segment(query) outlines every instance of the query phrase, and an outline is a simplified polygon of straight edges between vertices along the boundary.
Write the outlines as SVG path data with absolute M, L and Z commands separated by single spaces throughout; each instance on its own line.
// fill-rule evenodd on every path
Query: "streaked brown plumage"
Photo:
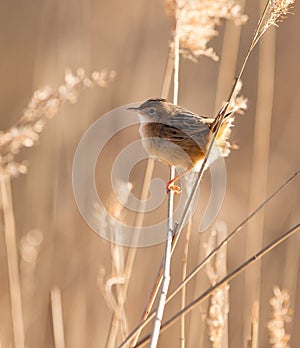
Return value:
M 171 165 L 177 166 L 185 169 L 184 173 L 199 166 L 204 158 L 209 142 L 210 138 L 214 132 L 215 120 L 204 116 L 199 116 L 181 107 L 168 102 L 164 99 L 148 99 L 138 107 L 129 109 L 138 112 L 139 117 L 141 124 L 140 129 L 143 145 L 150 156 L 153 156 Z M 230 134 L 230 128 L 234 119 L 232 114 L 227 114 L 224 119 L 216 139 L 216 144 L 210 156 L 210 163 L 215 160 L 218 156 L 227 156 L 230 151 L 230 145 L 227 140 Z M 173 184 L 179 177 L 179 176 L 167 184 L 167 189 L 174 188 Z

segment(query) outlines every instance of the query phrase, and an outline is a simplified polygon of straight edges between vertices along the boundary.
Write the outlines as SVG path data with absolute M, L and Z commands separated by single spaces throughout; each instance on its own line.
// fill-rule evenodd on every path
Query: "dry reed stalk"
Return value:
M 223 337 L 221 345 L 222 348 L 228 348 L 229 344 L 228 339 L 228 321 L 229 305 L 230 307 L 229 300 L 229 286 L 225 285 L 223 291 L 224 300 L 223 313 L 224 324 L 223 333 Z M 217 272 L 219 279 L 225 277 L 227 273 L 227 245 L 217 253 L 216 258 L 216 266 Z M 224 223 L 220 223 L 216 226 L 217 232 L 217 246 L 227 237 L 227 227 Z
M 273 287 L 274 296 L 269 300 L 273 310 L 272 315 L 272 319 L 268 323 L 268 328 L 270 337 L 269 341 L 272 348 L 288 348 L 290 347 L 288 343 L 290 339 L 290 335 L 286 333 L 285 328 L 285 324 L 291 322 L 291 313 L 289 295 L 286 290 L 282 290 L 277 286 Z
M 226 348 L 228 345 L 228 338 L 227 327 L 229 307 L 229 302 L 228 295 L 229 287 L 227 283 L 223 288 L 218 289 L 214 292 L 212 294 L 209 301 L 208 316 L 207 315 L 208 335 L 213 348 Z M 221 279 L 226 276 L 226 264 L 227 248 L 225 247 L 218 251 L 215 257 L 210 260 L 206 267 L 206 271 L 211 284 L 213 286 Z M 206 247 L 208 255 L 221 242 L 226 237 L 227 232 L 224 224 L 219 224 L 216 230 L 212 230 Z
M 145 202 L 149 192 L 149 187 L 153 172 L 155 159 L 150 156 L 147 160 L 146 168 L 143 180 L 142 188 L 134 226 L 134 228 L 141 228 L 143 224 L 144 218 L 144 214 Z M 169 92 L 173 71 L 174 61 L 174 52 L 173 47 L 170 47 L 165 70 L 161 94 L 161 97 L 167 99 Z M 127 256 L 125 268 L 125 282 L 123 287 L 124 297 L 126 298 L 129 283 L 131 276 L 137 249 L 135 248 L 130 248 Z M 154 285 L 154 289 L 146 306 L 142 316 L 141 321 L 145 320 L 150 312 L 157 294 L 160 285 L 160 281 Z M 140 332 L 138 332 L 135 339 L 132 341 L 131 346 L 135 344 L 139 336 Z M 135 239 L 133 243 L 138 240 L 138 230 Z
M 65 337 L 64 333 L 63 314 L 62 307 L 61 290 L 57 287 L 53 287 L 50 292 L 51 302 L 52 315 L 53 333 L 54 338 L 55 348 L 65 348 Z
M 250 181 L 249 200 L 249 211 L 251 211 L 263 200 L 266 195 L 268 175 L 272 115 L 274 91 L 275 67 L 275 45 L 276 35 L 275 31 L 270 31 L 261 43 L 259 49 L 258 76 L 258 85 L 253 146 L 252 164 Z M 260 300 L 261 272 L 261 263 L 257 262 L 255 266 L 245 272 L 243 323 L 243 339 L 245 342 L 249 335 L 250 321 L 250 313 L 253 302 Z M 252 254 L 255 250 L 259 250 L 263 245 L 264 209 L 249 226 L 246 236 L 246 255 Z M 264 5 L 264 0 L 260 0 L 262 10 Z
M 191 193 L 187 200 L 185 208 L 183 214 L 179 223 L 174 229 L 174 233 L 176 233 L 176 240 L 178 239 L 183 226 L 186 220 L 187 213 L 190 205 L 193 199 L 193 197 L 198 187 L 204 171 L 206 163 L 210 154 L 212 148 L 222 122 L 229 106 L 231 102 L 236 91 L 237 86 L 243 73 L 251 53 L 258 42 L 262 36 L 270 26 L 275 25 L 279 20 L 283 18 L 286 13 L 293 2 L 293 0 L 288 0 L 283 4 L 279 1 L 275 2 L 267 1 L 255 31 L 254 36 L 247 52 L 241 68 L 237 77 L 235 83 L 227 100 L 227 102 L 224 106 L 220 111 L 216 119 L 216 129 L 215 133 L 210 142 L 206 155 L 204 159 Z M 176 246 L 176 241 L 174 243 Z
M 201 347 L 205 346 L 207 327 L 206 322 L 208 306 L 208 300 L 207 302 L 202 303 L 198 310 L 190 313 L 189 318 L 190 318 L 189 333 L 188 331 L 189 344 L 192 346 L 197 346 Z M 209 283 L 207 277 L 204 277 L 202 272 L 202 276 L 198 275 L 194 277 L 193 293 L 192 298 L 195 298 L 199 292 L 203 292 L 207 287 Z M 197 264 L 199 264 L 203 258 L 203 254 L 205 254 L 205 251 L 203 247 L 203 242 L 201 239 L 198 249 L 198 253 Z M 185 283 L 188 275 L 186 275 L 185 279 L 182 280 L 181 284 Z M 170 296 L 174 293 L 174 291 L 168 296 L 167 302 L 171 301 L 170 300 Z M 182 288 L 188 284 L 186 283 Z
M 124 249 L 122 246 L 112 243 L 110 244 L 111 252 L 112 270 L 112 274 L 116 277 L 120 279 L 120 281 L 116 283 L 116 289 L 117 293 L 116 300 L 116 305 L 114 309 L 114 314 L 111 327 L 116 329 L 115 331 L 111 331 L 111 336 L 108 341 L 109 343 L 111 337 L 114 337 L 111 344 L 106 346 L 111 347 L 115 347 L 116 345 L 115 339 L 117 338 L 118 328 L 120 327 L 121 338 L 122 340 L 127 336 L 128 332 L 128 327 L 126 315 L 124 306 L 125 304 L 126 298 L 124 290 L 124 286 L 126 283 Z M 124 183 L 120 182 L 116 188 L 117 194 L 119 198 L 120 196 L 120 201 L 126 203 L 128 200 L 132 187 L 132 183 Z M 124 206 L 118 202 L 112 205 L 110 209 L 110 215 L 114 216 L 118 220 L 123 220 L 123 212 Z M 109 226 L 110 230 L 110 233 L 117 234 L 122 234 L 122 228 L 118 222 L 115 226 L 111 221 Z
M 238 233 L 260 210 L 274 198 L 289 184 L 300 174 L 300 169 L 299 169 L 287 179 L 268 197 L 248 216 L 221 242 L 217 246 L 203 261 L 199 263 L 191 273 L 186 277 L 184 281 L 179 284 L 176 288 L 169 296 L 167 300 L 167 303 L 172 300 L 179 291 L 181 291 L 182 287 L 190 281 L 203 267 L 210 259 L 212 257 Z M 139 332 L 153 319 L 155 313 L 151 313 L 148 317 L 137 326 L 120 346 L 120 348 L 123 347 Z M 161 268 L 156 284 L 158 284 L 161 277 L 162 268 Z
M 154 167 L 154 158 L 147 158 L 147 164 L 143 180 L 143 184 L 136 218 L 134 226 L 140 228 L 141 228 L 143 224 L 144 216 L 143 209 L 145 205 L 144 201 L 146 200 L 149 190 L 149 186 L 151 179 Z M 171 81 L 173 73 L 174 61 L 174 47 L 170 47 L 165 70 L 161 94 L 161 97 L 167 99 L 169 93 Z M 153 289 L 148 300 L 141 318 L 141 322 L 147 319 L 148 315 L 151 310 L 157 295 L 161 283 L 162 269 L 161 267 L 157 277 L 157 279 L 154 284 Z M 126 265 L 126 277 L 129 281 L 131 275 L 135 257 L 136 253 L 136 248 L 131 248 L 129 251 L 127 260 Z M 141 331 L 140 329 L 136 334 L 131 343 L 129 347 L 133 347 L 136 343 L 140 335 Z
M 221 109 L 216 118 L 216 128 L 215 133 L 210 142 L 206 155 L 204 159 L 191 193 L 187 200 L 182 216 L 178 224 L 176 223 L 173 231 L 174 237 L 172 243 L 171 255 L 176 245 L 182 229 L 186 221 L 188 211 L 198 187 L 201 179 L 209 156 L 212 149 L 220 127 L 228 108 L 232 101 L 238 84 L 247 64 L 249 58 L 254 48 L 262 36 L 270 26 L 275 25 L 284 18 L 294 1 L 295 0 L 287 0 L 283 3 L 279 1 L 272 2 L 269 0 L 266 4 L 262 14 L 255 30 L 254 36 L 249 47 L 240 70 L 232 89 L 225 104 Z M 139 330 L 144 326 L 145 322 L 139 326 Z M 158 278 L 157 283 L 160 282 Z M 133 331 L 136 332 L 137 329 Z M 127 338 L 125 342 L 129 339 Z
M 257 301 L 255 301 L 253 305 L 252 311 L 251 322 L 251 333 L 250 338 L 247 342 L 247 348 L 258 348 L 259 346 L 259 302 Z
M 300 236 L 296 236 L 295 240 L 289 240 L 287 246 L 285 253 L 285 261 L 283 275 L 282 287 L 285 289 L 289 289 L 289 295 L 291 307 L 295 309 L 297 297 L 297 286 L 299 270 L 300 262 L 300 252 L 299 254 L 300 246 Z M 295 323 L 294 321 L 290 324 L 292 325 Z
M 287 14 L 289 14 L 293 4 L 295 0 L 267 0 L 254 33 L 252 40 L 245 57 L 241 68 L 237 77 L 237 81 L 240 80 L 246 66 L 249 58 L 253 50 L 265 32 L 272 26 L 278 26 L 278 22 L 279 22 L 286 18 Z
M 208 42 L 217 32 L 207 34 L 209 30 L 205 27 L 202 31 L 203 37 L 199 41 L 199 32 L 197 32 L 195 17 L 207 18 L 207 23 L 214 26 L 216 25 L 220 18 L 221 8 L 212 10 L 211 4 L 205 4 L 204 12 L 201 3 L 196 1 L 188 3 L 177 0 L 167 2 L 173 12 L 173 16 L 175 20 L 175 24 L 174 39 L 173 43 L 174 47 L 174 80 L 173 103 L 178 104 L 178 96 L 179 80 L 178 76 L 179 70 L 179 51 L 182 46 L 195 56 L 199 56 L 205 54 L 216 60 L 216 54 L 210 49 L 196 47 L 194 44 L 197 40 L 203 44 Z M 173 251 L 177 242 L 177 238 L 172 238 L 171 231 L 176 232 L 176 227 L 173 231 L 173 225 L 170 218 L 172 215 L 171 210 L 173 198 L 173 192 L 170 192 L 168 202 L 168 235 L 166 245 L 162 278 L 162 283 L 161 300 L 158 306 L 156 322 L 154 324 L 154 328 L 155 334 L 152 335 L 151 347 L 155 347 L 158 339 L 158 329 L 161 324 L 162 314 L 166 299 L 166 295 L 170 280 L 169 271 L 165 266 L 169 265 Z M 235 5 L 234 10 L 226 8 L 227 17 L 232 19 L 234 14 L 241 19 L 239 10 L 237 11 L 239 7 Z M 171 167 L 170 178 L 175 177 L 175 169 Z M 199 11 L 199 4 L 201 14 L 195 15 L 195 11 Z M 190 15 L 189 22 L 185 22 L 187 18 L 187 13 Z M 211 9 L 210 18 L 209 18 L 207 10 Z M 185 50 L 181 50 L 180 52 L 187 56 Z M 221 6 L 224 14 L 224 1 Z M 181 228 L 185 222 L 182 218 Z M 203 172 L 202 168 L 202 172 L 199 176 L 199 182 Z M 190 40 L 193 35 L 195 36 Z M 200 24 L 203 26 L 203 22 Z
M 234 19 L 241 24 L 247 18 L 241 15 L 239 5 L 229 1 L 220 1 L 217 5 L 209 3 L 203 5 L 198 1 L 183 2 L 183 1 L 172 0 L 166 2 L 166 12 L 172 17 L 175 25 L 174 37 L 170 47 L 168 60 L 163 87 L 162 96 L 167 98 L 172 68 L 172 61 L 179 66 L 179 56 L 174 55 L 174 49 L 176 36 L 179 41 L 178 45 L 181 53 L 187 58 L 198 57 L 201 55 L 207 55 L 214 59 L 218 59 L 212 49 L 206 47 L 207 43 L 212 37 L 218 35 L 215 29 L 215 25 L 220 24 L 220 18 Z M 159 273 L 145 310 L 141 320 L 146 320 L 154 301 L 161 282 L 162 272 L 162 268 Z M 178 95 L 178 77 L 174 76 L 174 82 L 173 103 L 177 105 Z M 204 28 L 200 33 L 197 22 L 197 18 L 202 17 L 201 24 Z M 172 251 L 176 244 L 176 239 L 173 239 Z M 196 41 L 201 42 L 202 47 L 195 45 Z M 132 343 L 134 345 L 140 332 L 136 336 Z M 187 21 L 187 12 L 190 18 Z M 180 19 L 180 27 L 178 24 L 178 19 Z M 180 49 L 183 44 L 184 49 Z M 205 20 L 206 26 L 203 25 Z M 188 55 L 187 50 L 190 52 Z M 176 67 L 175 74 L 176 76 Z
M 126 293 L 123 287 L 126 283 L 124 253 L 124 247 L 112 243 L 110 244 L 111 250 L 111 260 L 112 264 L 111 269 L 111 274 L 107 280 L 103 283 L 103 274 L 100 278 L 100 284 L 102 288 L 103 295 L 109 308 L 113 311 L 113 315 L 109 334 L 108 334 L 106 346 L 110 348 L 115 347 L 119 332 L 120 331 L 122 340 L 128 335 L 128 329 L 127 320 L 124 306 L 126 299 Z M 102 211 L 96 211 L 96 215 L 98 218 L 100 223 L 108 228 L 110 234 L 122 234 L 122 225 L 118 222 L 123 219 L 123 212 L 124 206 L 120 202 L 127 203 L 132 187 L 132 183 L 119 182 L 115 188 L 120 201 L 116 202 L 115 201 L 110 204 L 109 214 L 119 221 L 116 222 L 110 218 L 106 223 L 106 212 Z M 116 296 L 114 295 L 113 290 L 114 285 L 116 288 Z M 118 240 L 114 236 L 112 240 Z
M 4 224 L 4 231 L 7 255 L 8 271 L 11 307 L 12 321 L 14 340 L 14 346 L 17 348 L 25 348 L 25 339 L 23 315 L 22 302 L 19 273 L 18 256 L 18 251 L 16 237 L 15 219 L 14 215 L 12 197 L 10 176 L 0 172 L 0 180 L 1 196 Z
M 0 174 L 2 202 L 5 226 L 5 230 L 11 299 L 13 326 L 15 348 L 21 348 L 25 346 L 23 315 L 18 265 L 17 247 L 13 207 L 10 184 L 10 178 L 27 173 L 27 161 L 21 162 L 15 158 L 24 147 L 31 147 L 37 144 L 39 138 L 39 134 L 43 131 L 46 119 L 52 118 L 57 113 L 60 106 L 65 102 L 76 103 L 80 91 L 85 88 L 89 88 L 97 85 L 104 88 L 115 76 L 115 72 L 109 72 L 105 70 L 98 72 L 94 72 L 90 78 L 86 76 L 84 70 L 80 68 L 74 75 L 70 70 L 66 70 L 64 83 L 56 91 L 49 86 L 36 90 L 21 118 L 9 129 L 5 131 L 0 131 Z
M 190 206 L 192 203 L 195 194 L 197 190 L 205 169 L 207 161 L 211 151 L 223 118 L 225 115 L 227 109 L 233 105 L 237 105 L 236 106 L 235 112 L 239 110 L 240 106 L 244 106 L 244 98 L 242 98 L 237 102 L 232 98 L 236 98 L 236 88 L 238 85 L 238 78 L 231 92 L 230 97 L 224 107 L 220 111 L 216 119 L 219 120 L 216 128 L 216 132 L 213 136 L 211 141 L 206 155 L 203 161 L 199 173 L 198 171 L 197 179 L 192 187 L 184 208 L 181 218 L 179 223 L 175 223 L 173 231 L 173 237 L 171 242 L 171 246 L 170 257 L 171 257 L 174 251 L 180 236 L 182 229 L 185 224 L 188 214 Z M 162 280 L 163 274 L 163 267 L 161 267 L 158 277 L 155 283 L 155 288 L 156 290 Z M 149 300 L 154 301 L 153 292 Z M 141 323 L 140 328 L 145 327 Z
M 19 243 L 20 260 L 19 264 L 20 272 L 20 283 L 22 291 L 23 312 L 25 320 L 25 333 L 32 324 L 36 318 L 36 311 L 31 310 L 36 304 L 36 292 L 38 288 L 39 290 L 40 283 L 37 279 L 37 275 L 36 270 L 38 263 L 42 245 L 44 237 L 41 231 L 37 229 L 33 229 L 21 237 Z
M 161 290 L 160 294 L 158 298 L 158 303 L 155 316 L 154 321 L 153 329 L 149 348 L 156 348 L 157 346 L 160 333 L 161 324 L 164 312 L 170 281 L 171 259 L 172 252 L 171 251 L 172 247 L 173 233 L 173 211 L 174 193 L 171 189 L 168 194 L 168 206 L 167 229 L 167 237 L 165 247 L 163 269 L 162 275 Z M 170 180 L 175 177 L 175 167 L 171 165 L 170 172 Z
M 235 269 L 225 277 L 215 284 L 215 285 L 208 289 L 189 304 L 182 310 L 176 313 L 161 326 L 161 332 L 163 332 L 180 319 L 182 315 L 190 312 L 210 296 L 213 292 L 222 287 L 235 278 L 244 271 L 251 265 L 258 261 L 272 250 L 277 246 L 281 244 L 287 239 L 294 235 L 300 228 L 300 222 L 299 222 L 287 231 L 274 240 L 266 246 Z M 142 339 L 137 343 L 135 347 L 141 347 L 148 343 L 150 339 L 150 334 Z M 124 346 L 124 341 L 120 347 L 120 348 Z
M 167 301 L 168 302 L 181 290 L 183 286 L 193 278 L 203 267 L 211 258 L 215 256 L 217 252 L 231 240 L 250 220 L 257 215 L 257 213 L 263 209 L 266 205 L 290 183 L 300 174 L 300 169 L 299 169 L 286 180 L 268 197 L 249 215 L 222 241 L 219 243 L 215 249 L 211 251 L 211 253 L 204 258 L 202 262 L 200 262 L 198 266 L 196 266 L 192 272 L 188 275 L 182 283 L 178 285 L 176 289 L 170 295 Z
M 114 309 L 114 318 L 112 319 L 117 322 L 113 322 L 111 326 L 115 328 L 115 332 L 116 336 L 112 335 L 110 336 L 117 338 L 117 328 L 121 327 L 120 328 L 121 337 L 122 341 L 128 334 L 128 326 L 127 319 L 124 307 L 126 299 L 124 295 L 123 287 L 125 283 L 124 266 L 124 250 L 122 246 L 116 245 L 111 243 L 111 251 L 112 269 L 112 273 L 118 276 L 115 277 L 120 280 L 115 283 L 117 296 L 116 297 L 116 305 Z M 116 343 L 115 342 L 112 344 L 108 344 L 107 347 L 115 347 Z
M 138 207 L 134 225 L 134 228 L 138 230 L 136 233 L 136 239 L 138 239 L 138 231 L 142 227 L 144 219 L 144 212 L 145 204 L 149 191 L 149 186 L 152 176 L 154 168 L 154 158 L 148 158 L 145 173 L 144 175 L 142 188 Z M 123 297 L 126 298 L 129 284 L 132 272 L 136 254 L 137 248 L 134 247 L 129 249 L 125 265 L 125 271 L 124 269 L 125 278 L 125 282 L 122 288 L 123 293 L 122 294 Z M 137 240 L 132 241 L 136 242 Z
M 164 312 L 171 276 L 171 259 L 172 253 L 173 227 L 174 192 L 173 190 L 169 190 L 168 195 L 167 222 L 167 229 L 164 255 L 163 262 L 163 268 L 161 286 L 160 294 L 158 298 L 158 302 L 155 316 L 150 344 L 150 348 L 156 348 L 157 346 L 160 333 L 160 329 Z M 173 87 L 173 103 L 178 104 L 179 86 L 179 63 L 180 55 L 179 51 L 180 47 L 180 38 L 179 34 L 181 26 L 181 19 L 179 16 L 179 6 L 180 0 L 176 1 L 175 9 L 176 13 L 176 24 L 174 36 L 174 64 Z M 175 177 L 175 166 L 170 166 L 170 181 Z
M 188 257 L 190 240 L 192 229 L 192 216 L 190 216 L 186 227 L 184 247 L 183 249 L 182 270 L 182 281 L 186 278 L 187 272 Z M 183 315 L 181 319 L 181 324 L 180 322 L 181 327 L 180 332 L 180 344 L 181 348 L 184 348 L 186 345 L 186 339 L 185 316 Z M 190 194 L 190 191 L 195 177 L 193 172 L 190 172 L 184 177 L 185 181 L 185 189 L 187 190 L 187 194 Z M 185 308 L 186 300 L 186 288 L 185 285 L 182 289 L 181 296 L 181 309 Z
M 172 44 L 169 49 L 169 52 L 166 65 L 163 82 L 161 92 L 161 97 L 165 99 L 168 99 L 168 97 L 172 80 L 174 65 L 174 59 L 175 61 L 174 54 L 174 47 Z
M 232 78 L 235 74 L 239 49 L 240 38 L 241 32 L 241 26 L 237 26 L 230 22 L 226 20 L 224 32 L 224 37 L 222 43 L 222 50 L 217 81 L 217 85 L 215 97 L 215 114 L 219 108 L 219 105 L 224 102 L 224 97 L 232 84 Z M 243 13 L 245 5 L 246 0 L 239 0 L 239 4 L 241 13 Z M 244 21 L 248 20 L 245 15 L 243 15 Z
M 151 156 L 147 160 L 146 168 L 143 180 L 142 188 L 138 206 L 137 211 L 134 227 L 139 229 L 142 228 L 143 223 L 144 219 L 144 210 L 146 203 L 145 204 L 149 191 L 149 187 L 153 172 L 155 160 Z M 174 50 L 170 47 L 165 70 L 161 94 L 161 97 L 166 99 L 168 96 L 173 72 L 174 60 Z M 137 249 L 135 248 L 130 248 L 127 256 L 125 268 L 125 283 L 123 287 L 124 294 L 122 295 L 126 298 L 129 283 L 131 276 Z M 159 289 L 160 284 L 160 280 L 154 284 L 154 287 L 146 306 L 141 318 L 141 322 L 145 320 L 151 310 Z M 140 334 L 140 330 L 136 335 L 131 344 L 130 347 L 134 346 L 137 341 Z M 138 230 L 136 234 L 136 239 L 138 239 Z M 160 276 L 157 277 L 160 279 Z
M 192 229 L 192 219 L 190 218 L 187 225 L 186 230 L 185 240 L 183 252 L 182 269 L 182 281 L 186 278 L 187 272 L 188 255 L 190 238 Z M 181 319 L 180 340 L 180 347 L 183 348 L 186 346 L 185 319 L 185 315 L 183 315 Z M 181 296 L 181 309 L 185 308 L 186 302 L 186 288 L 185 285 L 182 289 Z
M 147 160 L 147 161 L 142 187 L 140 198 L 134 225 L 134 229 L 138 229 L 142 227 L 144 219 L 144 210 L 146 203 L 145 204 L 149 191 L 149 187 L 153 172 L 154 168 L 154 158 L 150 157 Z M 130 248 L 126 260 L 124 273 L 125 275 L 125 281 L 122 287 L 122 296 L 126 298 L 129 284 L 135 259 L 136 253 L 137 248 Z M 162 98 L 167 98 L 169 91 L 170 86 L 174 60 L 173 55 L 173 50 L 170 48 L 165 71 L 163 82 L 162 90 L 161 94 Z M 150 312 L 153 303 L 150 302 L 144 312 L 142 319 Z M 138 230 L 134 238 L 133 245 L 138 239 Z

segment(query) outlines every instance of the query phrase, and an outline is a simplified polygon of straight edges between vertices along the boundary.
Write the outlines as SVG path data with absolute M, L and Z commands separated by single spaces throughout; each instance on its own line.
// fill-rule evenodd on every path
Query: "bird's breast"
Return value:
M 160 128 L 165 126 L 163 124 L 155 123 L 150 123 L 146 124 L 141 124 L 140 128 L 140 132 L 142 139 L 142 143 L 149 155 L 157 158 L 170 165 L 174 165 L 183 168 L 187 168 L 193 165 L 192 161 L 187 152 L 182 148 L 171 141 L 162 136 L 161 132 L 163 131 Z

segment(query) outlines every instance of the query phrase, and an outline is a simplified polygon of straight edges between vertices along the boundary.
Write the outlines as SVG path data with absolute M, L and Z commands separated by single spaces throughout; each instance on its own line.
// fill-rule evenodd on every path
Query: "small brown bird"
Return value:
M 199 170 L 206 153 L 211 137 L 215 131 L 216 125 L 215 119 L 197 115 L 179 106 L 172 104 L 164 99 L 156 98 L 147 100 L 138 107 L 132 107 L 127 109 L 137 111 L 141 124 L 139 129 L 142 139 L 143 145 L 149 155 L 157 158 L 170 165 L 181 167 L 184 171 L 166 184 L 167 193 L 171 188 L 176 193 L 180 193 L 180 187 L 173 184 L 182 176 L 193 169 Z M 230 129 L 234 120 L 233 113 L 229 112 L 224 118 L 216 138 L 216 142 L 209 157 L 208 165 L 214 161 L 219 156 L 226 157 L 230 152 L 230 144 L 227 140 L 230 135 Z

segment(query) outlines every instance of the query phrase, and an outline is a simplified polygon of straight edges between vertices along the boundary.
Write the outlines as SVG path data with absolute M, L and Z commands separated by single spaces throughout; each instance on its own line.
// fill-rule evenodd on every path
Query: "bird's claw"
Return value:
M 169 193 L 171 189 L 174 193 L 174 194 L 178 194 L 181 193 L 182 190 L 181 190 L 180 186 L 175 185 L 171 182 L 172 183 L 167 183 L 166 188 L 167 193 Z

